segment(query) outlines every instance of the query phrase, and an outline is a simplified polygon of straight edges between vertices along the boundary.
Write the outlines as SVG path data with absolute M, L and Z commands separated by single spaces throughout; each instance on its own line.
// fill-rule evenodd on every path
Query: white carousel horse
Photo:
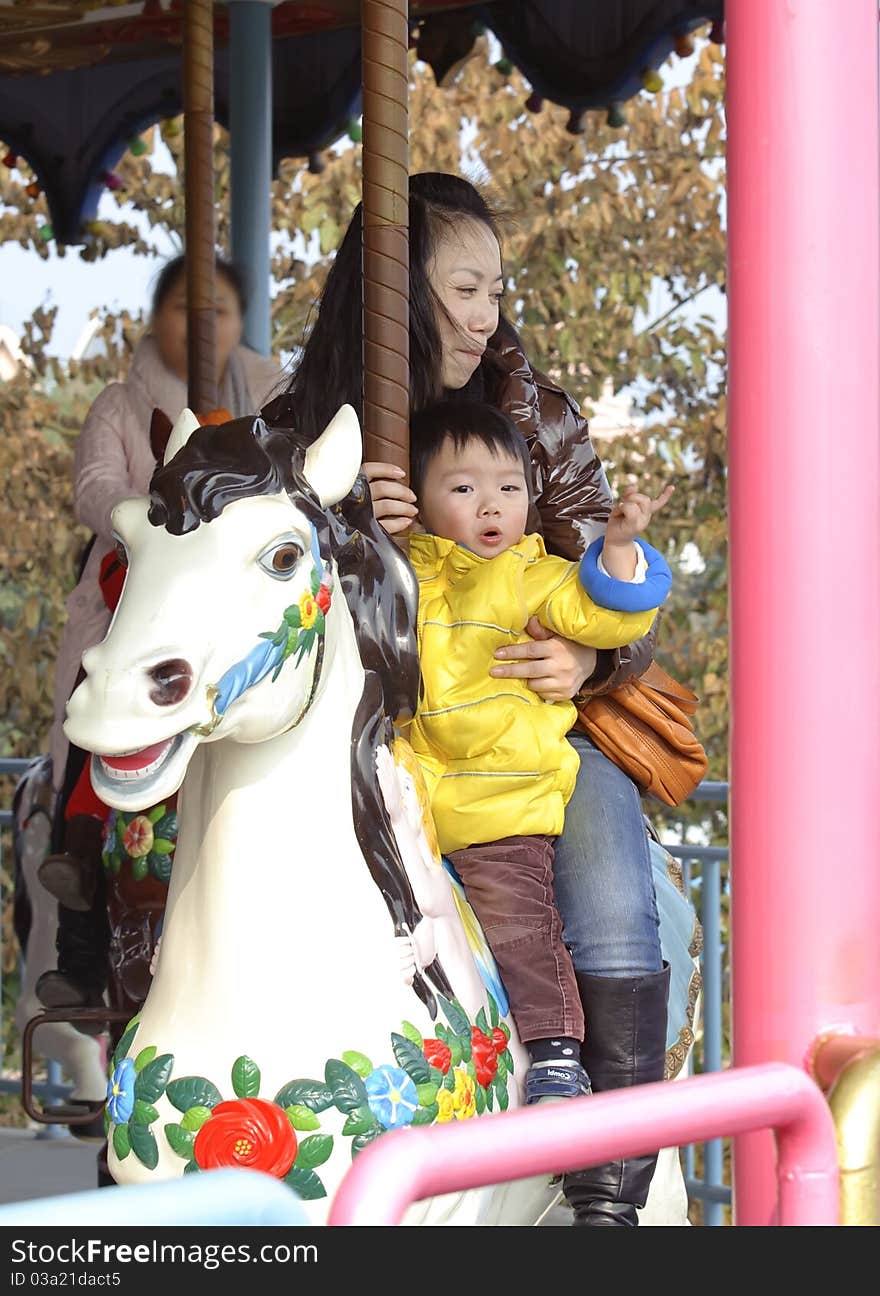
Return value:
M 147 500 L 127 500 L 116 509 L 113 522 L 130 564 L 123 594 L 106 639 L 83 658 L 87 676 L 68 702 L 67 736 L 93 755 L 92 780 L 101 799 L 123 811 L 145 808 L 179 790 L 179 832 L 159 956 L 145 1005 L 114 1052 L 109 1102 L 109 1169 L 118 1182 L 143 1182 L 225 1165 L 248 1165 L 282 1178 L 303 1196 L 316 1224 L 357 1151 L 388 1129 L 478 1116 L 519 1104 L 526 1062 L 488 949 L 466 901 L 454 889 L 413 805 L 420 795 L 418 768 L 389 718 L 412 714 L 419 684 L 414 632 L 416 589 L 410 567 L 375 522 L 361 469 L 361 436 L 355 413 L 346 405 L 312 447 L 256 418 L 200 430 L 188 410 L 177 422 Z M 413 1206 L 407 1222 L 534 1224 L 559 1192 L 544 1178 L 439 1198 Z M 668 1222 L 684 1223 L 678 1196 Z
M 16 933 L 21 950 L 23 969 L 21 986 L 15 1010 L 15 1025 L 21 1033 L 29 1020 L 45 1010 L 35 994 L 35 983 L 44 971 L 55 968 L 57 959 L 56 938 L 58 923 L 58 903 L 39 882 L 38 870 L 49 849 L 54 795 L 50 757 L 44 756 L 32 760 L 17 784 L 13 802 L 13 833 L 16 891 Z M 34 1052 L 46 1060 L 57 1062 L 72 1085 L 70 1098 L 75 1102 L 100 1103 L 106 1095 L 104 1044 L 62 1021 L 40 1025 L 33 1038 Z

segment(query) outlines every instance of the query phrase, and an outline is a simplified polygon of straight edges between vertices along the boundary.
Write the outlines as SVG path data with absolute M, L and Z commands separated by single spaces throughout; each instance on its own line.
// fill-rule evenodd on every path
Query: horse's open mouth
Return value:
M 106 776 L 115 781 L 132 781 L 141 779 L 152 774 L 163 765 L 171 753 L 172 748 L 179 743 L 181 735 L 139 750 L 114 756 L 98 756 Z
M 102 800 L 120 809 L 143 808 L 148 805 L 155 789 L 161 797 L 170 795 L 181 783 L 192 751 L 198 740 L 192 733 L 185 732 L 138 750 L 110 755 L 93 754 L 91 761 L 91 775 L 93 786 Z

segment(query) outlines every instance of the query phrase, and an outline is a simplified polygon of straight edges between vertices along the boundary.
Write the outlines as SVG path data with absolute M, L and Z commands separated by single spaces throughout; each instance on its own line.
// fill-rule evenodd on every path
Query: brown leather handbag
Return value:
M 628 774 L 644 795 L 673 807 L 688 799 L 705 774 L 708 762 L 706 754 L 695 734 L 691 720 L 699 701 L 696 694 L 670 677 L 655 661 L 642 676 L 633 678 L 609 693 L 593 697 L 577 709 L 581 725 L 598 748 Z

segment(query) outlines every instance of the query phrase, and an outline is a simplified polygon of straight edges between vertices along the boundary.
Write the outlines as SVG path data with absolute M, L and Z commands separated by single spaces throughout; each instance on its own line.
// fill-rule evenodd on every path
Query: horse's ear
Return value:
M 163 464 L 168 464 L 174 456 L 186 443 L 191 435 L 200 425 L 198 418 L 189 408 L 185 408 L 179 415 L 172 428 L 164 454 Z
M 325 508 L 335 505 L 349 493 L 360 470 L 362 451 L 361 429 L 356 412 L 350 404 L 344 404 L 339 410 L 320 436 L 306 451 L 303 474 Z

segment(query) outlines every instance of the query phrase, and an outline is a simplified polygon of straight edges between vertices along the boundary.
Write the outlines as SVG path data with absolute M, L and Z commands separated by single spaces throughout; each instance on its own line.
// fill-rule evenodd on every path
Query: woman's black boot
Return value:
M 596 1093 L 663 1080 L 665 1063 L 669 964 L 660 972 L 638 977 L 615 978 L 576 973 L 586 1019 L 586 1036 L 581 1058 Z M 575 1225 L 637 1227 L 637 1208 L 644 1207 L 657 1159 L 656 1153 L 568 1173 L 563 1178 L 563 1193 L 573 1209 Z

